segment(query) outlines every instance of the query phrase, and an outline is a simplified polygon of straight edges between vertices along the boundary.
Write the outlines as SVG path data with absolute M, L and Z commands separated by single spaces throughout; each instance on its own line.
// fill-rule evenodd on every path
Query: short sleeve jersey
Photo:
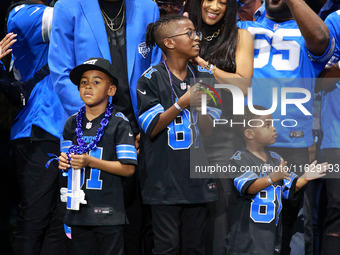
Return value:
M 122 184 L 123 178 L 119 176 L 97 169 L 86 167 L 81 178 L 81 188 L 85 193 L 85 199 L 88 204 L 80 204 L 80 211 L 67 210 L 64 222 L 70 226 L 74 225 L 78 226 L 83 225 L 93 226 L 112 225 L 119 225 L 127 223 L 124 209 L 123 188 Z M 103 160 L 114 161 L 118 161 L 124 164 L 137 165 L 137 153 L 134 144 L 134 138 L 127 118 L 121 113 L 114 110 L 108 124 L 104 130 L 104 133 L 96 148 L 89 152 L 89 155 Z M 84 140 L 86 144 L 92 142 L 95 137 L 101 121 L 104 116 L 104 113 L 91 121 L 92 125 L 90 129 L 85 128 L 88 121 L 84 115 L 82 126 Z M 72 115 L 66 122 L 63 135 L 65 140 L 71 140 L 75 145 L 77 138 L 75 130 L 77 125 L 76 122 L 76 115 Z
M 166 129 L 162 130 L 155 138 L 151 139 L 150 135 L 156 124 L 159 119 L 160 114 L 172 106 L 174 102 L 186 92 L 191 79 L 208 78 L 213 78 L 213 75 L 206 70 L 195 65 L 189 64 L 188 74 L 184 81 L 179 80 L 175 75 L 170 74 L 173 82 L 173 90 L 171 90 L 169 74 L 166 69 L 164 63 L 161 63 L 148 69 L 139 80 L 137 84 L 137 93 L 139 113 L 139 124 L 142 130 L 141 137 L 143 148 L 142 154 L 145 158 L 145 169 L 140 174 L 143 198 L 143 202 L 147 204 L 188 204 L 209 202 L 217 199 L 216 186 L 213 179 L 196 179 L 190 178 L 190 148 L 194 149 L 198 156 L 194 157 L 202 161 L 196 163 L 202 165 L 206 165 L 206 157 L 204 153 L 202 144 L 197 146 L 199 138 L 197 125 L 191 125 L 191 121 L 192 115 L 188 109 L 183 110 Z M 214 116 L 215 112 L 210 112 L 210 116 Z
M 282 111 L 282 99 L 281 94 L 283 88 L 296 87 L 306 89 L 313 95 L 315 83 L 314 79 L 318 76 L 333 53 L 334 49 L 334 40 L 330 39 L 329 46 L 322 56 L 316 56 L 309 52 L 305 44 L 305 41 L 295 20 L 291 20 L 279 23 L 277 23 L 265 17 L 261 22 L 238 22 L 239 27 L 246 29 L 252 34 L 254 41 L 254 70 L 252 86 L 253 92 L 253 105 L 260 105 L 269 109 L 274 105 L 273 94 L 273 88 L 277 88 L 277 107 L 273 114 L 273 119 L 277 119 L 281 121 L 274 123 L 278 134 L 274 147 L 278 147 L 301 148 L 311 146 L 313 142 L 312 128 L 313 124 L 313 96 L 308 101 L 303 103 L 303 107 L 308 111 L 303 112 L 296 105 L 291 103 L 286 105 L 286 112 Z M 302 92 L 293 91 L 285 94 L 288 100 L 297 100 L 307 97 Z M 285 120 L 283 124 L 280 122 Z
M 340 110 L 338 106 L 340 95 L 340 84 L 339 82 L 323 91 L 322 98 L 321 118 L 321 122 L 323 133 L 323 138 L 321 146 L 322 149 L 327 148 L 340 148 L 340 138 L 339 134 L 340 126 Z M 333 56 L 331 62 L 332 65 L 340 60 L 340 10 L 332 13 L 326 18 L 325 22 L 330 32 L 334 36 L 336 43 L 336 48 Z
M 233 221 L 230 232 L 227 238 L 227 246 L 228 254 L 248 254 L 250 250 L 254 254 L 274 254 L 274 251 L 280 252 L 281 242 L 281 221 L 282 199 L 293 199 L 297 176 L 292 172 L 290 181 L 285 180 L 276 182 L 265 189 L 254 195 L 247 194 L 248 187 L 257 179 L 265 176 L 274 169 L 279 166 L 281 157 L 277 154 L 271 151 L 266 151 L 268 160 L 265 162 L 244 148 L 243 150 L 236 152 L 228 163 L 235 169 L 234 188 L 235 199 Z

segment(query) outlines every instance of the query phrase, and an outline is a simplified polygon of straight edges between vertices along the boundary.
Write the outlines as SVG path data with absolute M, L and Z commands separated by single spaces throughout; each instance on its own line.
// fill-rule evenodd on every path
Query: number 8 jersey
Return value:
M 332 55 L 335 47 L 334 40 L 330 39 L 329 46 L 322 56 L 315 56 L 308 51 L 303 37 L 295 20 L 291 20 L 279 23 L 277 23 L 265 17 L 261 22 L 239 22 L 238 26 L 249 31 L 252 35 L 254 40 L 254 69 L 252 86 L 253 92 L 253 105 L 260 105 L 270 109 L 273 104 L 273 92 L 272 88 L 277 88 L 278 103 L 276 109 L 273 114 L 273 119 L 277 119 L 281 121 L 274 123 L 278 134 L 274 147 L 280 147 L 301 148 L 311 146 L 313 141 L 312 131 L 313 121 L 313 97 L 315 81 L 314 79 L 318 76 Z M 303 103 L 303 107 L 311 114 L 302 111 L 294 104 L 287 104 L 286 108 L 286 113 L 281 110 L 281 88 L 284 87 L 304 88 L 310 92 L 311 97 L 308 101 Z M 304 94 L 296 92 L 287 93 L 287 99 L 296 102 L 300 99 L 305 97 Z M 283 120 L 290 120 L 282 124 L 280 122 Z
M 199 156 L 194 157 L 202 160 L 195 165 L 206 165 L 207 163 L 203 148 L 197 144 L 199 137 L 196 127 L 198 125 L 192 125 L 192 115 L 187 108 L 183 111 L 163 130 L 153 139 L 149 138 L 159 118 L 160 114 L 170 108 L 176 100 L 186 93 L 187 88 L 194 75 L 197 81 L 201 78 L 209 78 L 214 79 L 213 75 L 207 71 L 189 63 L 188 73 L 183 82 L 174 75 L 170 73 L 173 84 L 173 92 L 171 88 L 169 74 L 166 69 L 164 64 L 161 63 L 148 69 L 139 80 L 137 86 L 137 94 L 139 113 L 139 124 L 142 130 L 141 135 L 141 150 L 140 158 L 144 163 L 140 170 L 140 174 L 143 202 L 147 204 L 157 205 L 162 204 L 186 204 L 203 203 L 213 201 L 217 199 L 216 186 L 213 179 L 196 179 L 190 178 L 190 156 L 191 152 L 190 148 L 193 147 Z
M 257 179 L 265 176 L 274 169 L 280 165 L 280 156 L 274 152 L 270 151 L 266 151 L 267 155 L 267 161 L 265 162 L 251 153 L 246 149 L 235 153 L 229 162 L 231 166 L 235 167 L 234 190 L 234 201 L 232 201 L 233 213 L 232 225 L 227 240 L 227 254 L 274 254 L 274 252 L 280 252 L 281 246 L 281 223 L 282 199 L 293 199 L 296 197 L 294 193 L 297 175 L 291 172 L 291 180 L 282 180 L 275 183 L 262 190 L 254 196 L 247 193 L 248 187 Z

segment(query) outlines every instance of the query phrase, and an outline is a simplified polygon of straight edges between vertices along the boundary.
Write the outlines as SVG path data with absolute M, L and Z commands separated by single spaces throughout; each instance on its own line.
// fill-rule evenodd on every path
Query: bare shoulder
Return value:
M 253 40 L 252 37 L 251 33 L 248 30 L 244 29 L 238 29 L 238 37 L 239 41 L 246 41 L 251 40 L 251 41 Z

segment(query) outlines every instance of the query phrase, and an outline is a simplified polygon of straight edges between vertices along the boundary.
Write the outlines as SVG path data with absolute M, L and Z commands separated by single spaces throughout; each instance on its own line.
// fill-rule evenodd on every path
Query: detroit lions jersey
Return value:
M 252 87 L 253 91 L 253 105 L 260 105 L 270 109 L 273 103 L 273 88 L 277 88 L 277 107 L 273 114 L 273 119 L 277 119 L 281 121 L 286 120 L 284 124 L 278 122 L 274 122 L 278 135 L 276 142 L 273 146 L 278 147 L 288 147 L 299 148 L 311 146 L 313 141 L 312 131 L 313 121 L 313 96 L 309 97 L 301 92 L 291 92 L 285 94 L 287 99 L 296 102 L 300 99 L 307 98 L 306 102 L 303 102 L 303 106 L 307 111 L 304 112 L 291 102 L 281 109 L 282 103 L 281 93 L 283 88 L 288 88 L 292 91 L 295 87 L 307 89 L 313 95 L 315 82 L 313 78 L 318 76 L 333 53 L 334 49 L 334 41 L 330 40 L 328 48 L 322 56 L 315 56 L 308 51 L 301 33 L 295 20 L 290 20 L 285 22 L 277 23 L 265 17 L 261 22 L 238 22 L 239 27 L 246 29 L 252 34 L 254 41 L 254 70 Z
M 85 193 L 85 199 L 88 204 L 82 204 L 79 211 L 67 210 L 64 221 L 67 225 L 71 226 L 90 225 L 94 226 L 113 225 L 121 225 L 127 223 L 124 207 L 123 190 L 122 181 L 123 177 L 119 176 L 97 169 L 86 167 L 81 177 L 81 188 Z M 124 164 L 137 165 L 137 154 L 134 143 L 134 138 L 127 118 L 121 113 L 114 110 L 107 126 L 101 139 L 98 143 L 96 148 L 89 152 L 89 155 L 103 160 L 114 161 L 118 161 Z M 92 142 L 95 137 L 101 121 L 105 113 L 91 121 L 92 125 L 90 129 L 85 128 L 88 121 L 84 115 L 82 126 L 84 140 L 86 144 Z M 75 145 L 77 140 L 76 131 L 76 115 L 72 115 L 66 122 L 63 135 L 65 140 L 71 140 Z
M 335 50 L 333 56 L 337 57 L 339 60 L 340 56 L 340 26 L 339 21 L 340 17 L 340 10 L 339 10 L 332 13 L 326 18 L 325 22 L 330 32 L 330 34 L 334 37 L 336 44 Z
M 334 85 L 323 91 L 322 97 L 321 118 L 321 122 L 323 133 L 323 138 L 321 148 L 340 148 L 340 137 L 339 133 L 340 127 L 340 110 L 338 104 L 340 96 L 340 82 Z M 334 53 L 333 57 L 331 61 L 333 64 L 340 61 L 340 10 L 332 13 L 326 18 L 325 22 L 331 33 L 334 37 L 336 42 L 336 49 Z
M 191 124 L 192 114 L 188 109 L 184 109 L 170 124 L 155 137 L 151 140 L 150 135 L 156 124 L 159 119 L 160 114 L 170 108 L 176 100 L 186 93 L 187 87 L 190 83 L 190 79 L 196 78 L 197 83 L 199 78 L 214 78 L 213 75 L 206 70 L 195 65 L 189 64 L 188 74 L 184 81 L 179 80 L 176 76 L 170 73 L 173 84 L 173 91 L 171 90 L 169 74 L 166 69 L 163 62 L 157 65 L 149 68 L 139 80 L 137 84 L 137 90 L 139 114 L 139 124 L 142 130 L 141 135 L 141 139 L 143 146 L 142 154 L 145 158 L 145 166 L 140 173 L 143 201 L 145 204 L 188 204 L 209 202 L 217 199 L 216 186 L 213 179 L 198 179 L 190 178 L 190 162 L 194 158 L 190 158 L 191 150 L 195 150 L 198 160 L 197 164 L 202 165 L 207 165 L 202 143 L 196 147 L 199 138 L 197 125 Z
M 12 32 L 17 34 L 17 42 L 11 46 L 14 60 L 14 66 L 20 77 L 15 78 L 25 81 L 33 77 L 35 73 L 41 69 L 48 62 L 49 37 L 53 14 L 53 8 L 39 4 L 22 4 L 14 8 L 9 15 L 7 25 L 8 32 Z M 62 107 L 53 88 L 50 75 L 48 75 L 36 84 L 25 107 L 17 115 L 11 130 L 11 140 L 31 137 L 32 124 L 37 126 L 54 136 L 60 138 L 62 131 Z
M 256 179 L 266 176 L 276 167 L 280 166 L 280 156 L 274 152 L 270 151 L 266 151 L 268 161 L 264 162 L 246 149 L 244 149 L 235 153 L 228 163 L 236 169 L 234 181 L 234 199 L 232 200 L 233 212 L 233 218 L 230 232 L 227 237 L 226 244 L 227 254 L 274 254 L 274 251 L 279 252 L 281 248 L 281 222 L 282 199 L 293 199 L 297 176 L 291 172 L 291 180 L 281 180 L 265 188 L 255 195 L 246 194 L 248 188 Z

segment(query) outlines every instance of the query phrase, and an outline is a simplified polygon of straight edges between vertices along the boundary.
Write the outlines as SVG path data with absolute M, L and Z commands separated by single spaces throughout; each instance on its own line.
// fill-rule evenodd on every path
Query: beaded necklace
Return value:
M 174 92 L 176 97 L 178 100 L 178 97 L 175 91 L 173 86 L 173 82 L 172 78 L 171 73 L 165 60 L 164 62 L 163 62 L 166 68 L 169 78 L 170 85 L 171 89 L 171 97 L 173 105 L 175 103 L 174 100 L 174 96 L 173 98 Z M 189 65 L 187 65 L 188 68 L 192 74 L 194 80 L 194 84 L 196 84 L 196 79 L 195 75 L 193 71 Z
M 176 103 L 174 101 L 174 93 L 176 97 L 177 100 L 178 98 L 178 97 L 175 91 L 173 86 L 173 82 L 172 78 L 171 73 L 167 64 L 165 60 L 164 62 L 163 62 L 167 71 L 169 78 L 171 95 L 172 103 L 172 104 Z M 187 118 L 190 123 L 195 125 L 195 131 L 196 129 L 196 123 L 191 123 L 190 112 L 189 113 L 189 117 L 186 112 L 187 110 L 188 109 L 184 109 L 183 111 Z M 193 71 L 189 65 L 187 65 L 188 68 L 192 74 L 194 80 L 194 84 L 196 84 L 196 77 Z M 174 121 L 172 123 L 174 132 L 175 140 L 176 138 L 176 134 Z M 195 118 L 196 116 L 194 115 L 194 120 L 197 121 L 197 118 Z
M 96 148 L 97 144 L 101 139 L 104 133 L 104 130 L 106 126 L 107 126 L 109 122 L 109 118 L 112 114 L 113 110 L 113 105 L 110 103 L 108 103 L 105 112 L 104 116 L 100 123 L 100 126 L 97 131 L 95 138 L 92 142 L 85 146 L 85 142 L 83 136 L 82 125 L 82 121 L 86 110 L 84 105 L 79 111 L 76 117 L 76 121 L 77 125 L 75 131 L 77 135 L 77 144 L 79 145 L 73 145 L 69 148 L 68 153 L 66 153 L 69 161 L 70 163 L 70 155 L 71 153 L 80 154 L 78 155 L 83 154 L 88 152 Z

